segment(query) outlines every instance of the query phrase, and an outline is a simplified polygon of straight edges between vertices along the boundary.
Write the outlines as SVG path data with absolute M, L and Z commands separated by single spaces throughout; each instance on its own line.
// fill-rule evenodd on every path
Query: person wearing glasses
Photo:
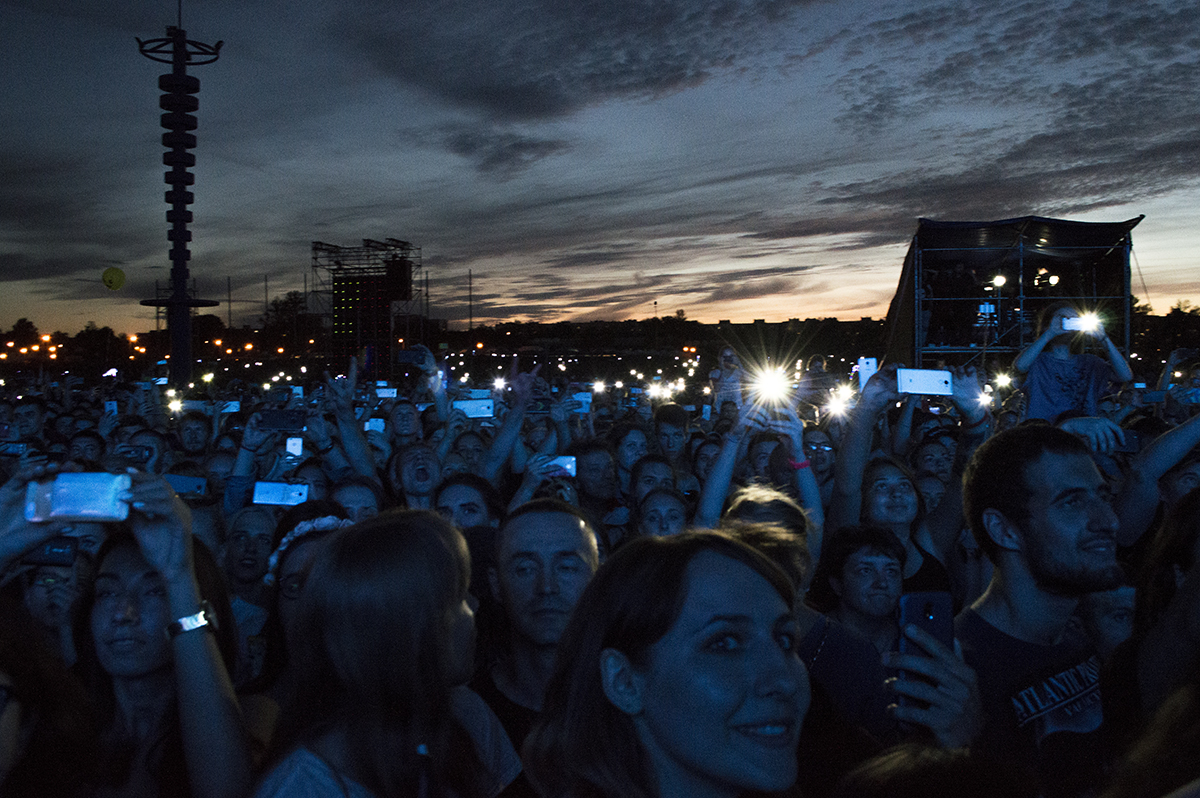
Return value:
M 820 490 L 822 504 L 827 510 L 832 500 L 834 468 L 837 453 L 832 439 L 825 430 L 818 426 L 806 426 L 803 433 L 805 459 L 809 461 L 811 472 L 816 479 Z

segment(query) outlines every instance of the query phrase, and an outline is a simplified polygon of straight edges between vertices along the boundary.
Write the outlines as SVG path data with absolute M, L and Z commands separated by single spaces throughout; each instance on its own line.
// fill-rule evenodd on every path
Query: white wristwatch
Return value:
M 186 632 L 205 627 L 210 627 L 215 631 L 218 625 L 215 613 L 209 601 L 201 601 L 199 611 L 192 615 L 182 617 L 166 626 L 165 633 L 168 639 L 172 639 Z

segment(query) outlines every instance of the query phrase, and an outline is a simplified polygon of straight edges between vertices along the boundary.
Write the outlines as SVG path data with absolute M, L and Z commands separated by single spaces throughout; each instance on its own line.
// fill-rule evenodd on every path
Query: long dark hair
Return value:
M 712 552 L 746 564 L 771 584 L 789 608 L 793 606 L 795 591 L 790 579 L 771 561 L 751 547 L 719 532 L 687 532 L 668 538 L 637 537 L 612 555 L 597 573 L 579 599 L 563 635 L 542 712 L 524 746 L 523 757 L 529 779 L 545 798 L 651 798 L 657 794 L 648 755 L 640 744 L 631 718 L 608 701 L 601 684 L 600 652 L 610 647 L 624 653 L 635 667 L 646 667 L 651 646 L 669 631 L 680 614 L 686 597 L 688 565 L 701 552 Z
M 310 745 L 331 728 L 345 731 L 347 775 L 381 796 L 417 795 L 423 781 L 434 789 L 448 787 L 463 797 L 481 795 L 481 767 L 471 739 L 452 715 L 451 698 L 454 679 L 451 663 L 450 614 L 467 595 L 471 565 L 464 538 L 451 524 L 430 511 L 394 510 L 340 531 L 328 544 L 308 580 L 301 602 L 299 622 L 303 647 L 291 653 L 297 673 L 296 691 L 284 708 L 274 752 L 278 757 L 298 745 Z
M 116 704 L 112 678 L 103 668 L 97 655 L 91 620 L 96 597 L 91 585 L 81 592 L 73 624 L 78 660 L 74 667 L 90 695 L 102 733 L 113 729 L 116 719 Z M 201 597 L 212 605 L 217 621 L 215 634 L 225 667 L 229 673 L 233 672 L 237 655 L 236 622 L 231 609 L 228 590 L 218 563 L 207 547 L 192 537 L 193 566 Z M 187 795 L 190 790 L 176 701 L 171 701 L 160 735 L 150 747 L 147 759 L 160 795 Z M 133 740 L 110 735 L 102 738 L 93 781 L 99 785 L 121 785 L 128 781 L 136 748 Z M 129 527 L 112 527 L 96 558 L 98 573 L 109 553 L 121 547 L 130 547 L 141 551 Z
M 47 646 L 21 606 L 5 598 L 0 600 L 0 669 L 12 683 L 13 701 L 19 703 L 22 716 L 22 732 L 26 737 L 23 752 L 0 785 L 0 793 L 8 798 L 22 798 L 26 796 L 71 795 L 78 791 L 95 751 L 94 728 L 83 688 L 54 653 Z

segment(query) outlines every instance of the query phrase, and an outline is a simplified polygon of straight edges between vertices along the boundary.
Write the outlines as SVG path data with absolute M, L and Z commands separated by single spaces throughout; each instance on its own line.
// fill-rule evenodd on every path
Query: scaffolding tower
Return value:
M 363 239 L 361 246 L 345 247 L 318 241 L 312 241 L 313 299 L 318 311 L 329 319 L 330 358 L 344 359 L 353 356 L 363 357 L 364 375 L 382 379 L 394 376 L 398 350 L 423 342 L 428 330 L 428 291 L 423 285 L 427 280 L 421 260 L 421 248 L 411 243 L 393 238 L 383 240 Z

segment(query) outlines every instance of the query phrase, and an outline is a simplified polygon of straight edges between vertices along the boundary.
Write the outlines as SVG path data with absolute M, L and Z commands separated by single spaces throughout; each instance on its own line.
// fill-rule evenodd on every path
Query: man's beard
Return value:
M 1077 597 L 1089 593 L 1113 589 L 1124 581 L 1124 573 L 1115 559 L 1108 563 L 1090 567 L 1080 562 L 1073 564 L 1062 561 L 1033 534 L 1027 537 L 1028 553 L 1027 561 L 1031 575 L 1039 588 L 1055 595 Z

